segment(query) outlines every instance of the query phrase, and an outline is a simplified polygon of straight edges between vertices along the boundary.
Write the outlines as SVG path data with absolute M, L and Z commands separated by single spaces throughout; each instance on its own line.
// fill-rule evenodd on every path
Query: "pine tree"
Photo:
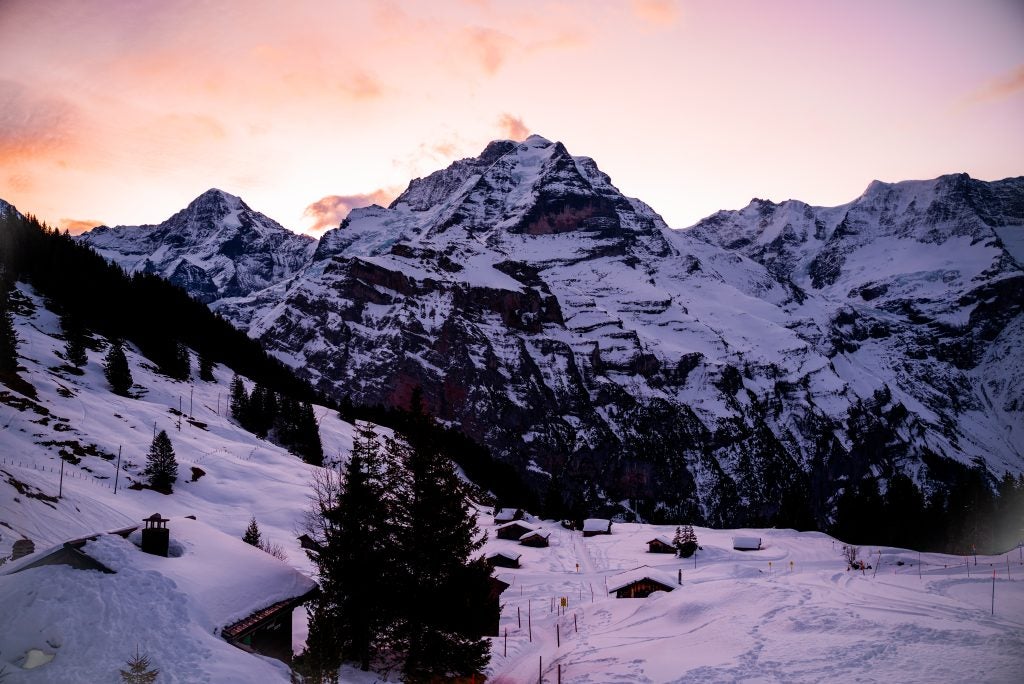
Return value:
M 84 330 L 77 319 L 69 314 L 64 314 L 60 320 L 62 330 L 65 340 L 64 356 L 68 363 L 75 368 L 80 368 L 86 364 L 88 360 L 86 349 L 86 342 Z
M 260 547 L 262 542 L 261 534 L 258 527 L 255 517 L 253 516 L 242 538 L 242 540 L 246 543 L 256 547 Z
M 199 358 L 199 378 L 205 382 L 212 382 L 216 379 L 213 372 L 215 365 L 208 355 L 202 353 Z
M 467 568 L 472 564 L 470 556 L 481 548 L 483 541 L 478 535 L 475 516 L 471 515 L 452 462 L 429 444 L 422 441 L 412 447 L 396 443 L 409 472 L 409 491 L 404 499 L 406 510 L 399 543 L 402 559 L 415 559 L 415 565 L 404 564 L 408 573 L 401 583 L 403 621 L 406 643 L 406 654 L 403 672 L 407 681 L 426 681 L 436 676 L 447 678 L 469 675 L 481 671 L 489 660 L 489 642 L 470 627 L 477 621 L 467 614 L 458 614 L 449 607 L 454 605 L 474 607 L 478 610 L 487 610 L 488 600 L 479 583 L 466 583 Z
M 123 349 L 122 341 L 115 339 L 111 343 L 104 362 L 104 373 L 113 393 L 127 397 L 133 383 L 133 379 L 128 361 Z
M 230 387 L 230 391 L 229 406 L 231 415 L 238 423 L 244 427 L 247 425 L 248 421 L 249 396 L 246 390 L 243 380 L 236 374 L 233 378 Z
M 677 525 L 672 541 L 678 555 L 682 548 L 683 539 L 681 527 Z
M 14 328 L 13 318 L 10 307 L 6 284 L 0 278 L 0 375 L 12 375 L 16 373 L 18 368 L 17 351 L 18 337 Z
M 120 676 L 123 684 L 153 684 L 156 680 L 159 673 L 158 669 L 151 669 L 151 664 L 149 656 L 140 653 L 137 646 L 136 655 L 127 661 L 128 670 L 120 670 Z
M 679 549 L 679 556 L 683 558 L 689 558 L 695 553 L 698 547 L 698 543 L 696 535 L 691 525 L 687 524 L 682 530 L 677 548 Z
M 176 480 L 178 467 L 172 445 L 166 431 L 161 430 L 154 438 L 147 456 L 147 465 L 144 473 L 149 479 L 149 484 L 152 489 L 166 493 L 171 493 L 173 484 Z

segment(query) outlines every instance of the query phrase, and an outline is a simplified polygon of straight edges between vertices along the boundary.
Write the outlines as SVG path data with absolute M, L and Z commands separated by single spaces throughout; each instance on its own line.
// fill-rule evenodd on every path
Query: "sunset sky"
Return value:
M 210 186 L 227 190 L 289 228 L 317 233 L 336 224 L 352 205 L 389 202 L 410 180 L 480 151 L 489 140 L 537 133 L 564 142 L 572 154 L 592 156 L 623 192 L 650 203 L 674 227 L 685 227 L 718 209 L 743 207 L 752 197 L 830 205 L 852 200 L 874 179 L 891 181 L 964 171 L 984 180 L 1024 174 L 1024 3 L 1019 0 L 897 0 L 742 2 L 671 0 L 514 2 L 471 0 L 408 2 L 281 2 L 0 0 L 0 197 L 61 228 L 161 222 Z

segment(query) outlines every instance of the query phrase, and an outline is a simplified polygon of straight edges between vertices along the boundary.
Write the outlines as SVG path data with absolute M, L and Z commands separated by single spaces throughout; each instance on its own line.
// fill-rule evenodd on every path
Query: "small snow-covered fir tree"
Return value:
M 172 445 L 166 431 L 162 430 L 154 438 L 147 456 L 147 465 L 144 473 L 149 479 L 150 486 L 155 490 L 167 493 L 171 492 L 173 484 L 176 480 L 178 467 Z
M 682 530 L 680 526 L 677 526 L 673 538 L 672 542 L 677 552 L 681 551 L 683 541 Z
M 243 541 L 253 546 L 260 547 L 262 540 L 260 531 L 255 517 L 253 516 L 242 538 Z
M 680 557 L 685 558 L 689 558 L 695 553 L 698 548 L 698 543 L 696 535 L 691 525 L 687 524 L 682 530 L 679 543 L 677 545 Z
M 127 662 L 128 670 L 120 670 L 121 680 L 123 684 L 153 684 L 156 680 L 159 673 L 158 669 L 152 668 L 149 656 L 145 654 L 140 654 L 138 646 L 134 657 L 130 658 Z
M 104 361 L 104 374 L 113 392 L 126 397 L 133 383 L 133 379 L 129 365 L 120 340 L 113 340 Z

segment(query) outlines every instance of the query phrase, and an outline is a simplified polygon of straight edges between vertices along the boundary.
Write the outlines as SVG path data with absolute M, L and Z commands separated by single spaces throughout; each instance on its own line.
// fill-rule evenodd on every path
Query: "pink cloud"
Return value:
M 81 220 L 66 218 L 61 218 L 57 224 L 62 231 L 66 230 L 72 234 L 77 235 L 88 231 L 97 226 L 101 225 L 105 222 L 94 220 Z
M 632 5 L 634 14 L 641 19 L 656 25 L 665 27 L 673 25 L 678 19 L 679 15 L 679 9 L 675 0 L 633 0 Z
M 972 94 L 968 99 L 973 103 L 1000 99 L 1011 96 L 1024 90 L 1024 65 L 1020 65 L 1010 72 L 990 81 Z
M 343 196 L 333 195 L 324 197 L 307 206 L 303 213 L 304 217 L 312 218 L 314 222 L 307 232 L 315 233 L 336 227 L 349 213 L 352 209 L 368 206 L 372 204 L 387 205 L 395 198 L 396 194 L 393 190 L 385 189 L 379 189 L 368 193 Z
M 483 27 L 474 27 L 466 30 L 465 38 L 469 51 L 487 74 L 492 75 L 496 74 L 515 45 L 515 40 L 508 35 L 494 29 Z
M 530 135 L 531 131 L 524 123 L 521 117 L 516 117 L 508 113 L 505 113 L 500 117 L 498 125 L 502 136 L 508 139 L 519 141 L 523 140 Z

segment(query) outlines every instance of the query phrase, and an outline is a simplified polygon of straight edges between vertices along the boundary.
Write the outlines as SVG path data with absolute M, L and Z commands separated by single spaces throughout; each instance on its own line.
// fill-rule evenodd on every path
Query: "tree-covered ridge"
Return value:
M 0 265 L 7 283 L 22 281 L 31 285 L 51 303 L 56 311 L 74 321 L 74 325 L 96 332 L 110 339 L 130 341 L 148 358 L 173 377 L 188 377 L 189 371 L 183 368 L 181 350 L 183 345 L 198 352 L 202 360 L 228 365 L 237 372 L 296 400 L 331 405 L 330 400 L 321 395 L 294 374 L 293 370 L 268 355 L 257 343 L 179 288 L 156 276 L 148 274 L 126 275 L 120 267 L 109 263 L 88 247 L 77 243 L 67 234 L 50 228 L 30 215 L 25 217 L 9 212 L 0 217 Z

